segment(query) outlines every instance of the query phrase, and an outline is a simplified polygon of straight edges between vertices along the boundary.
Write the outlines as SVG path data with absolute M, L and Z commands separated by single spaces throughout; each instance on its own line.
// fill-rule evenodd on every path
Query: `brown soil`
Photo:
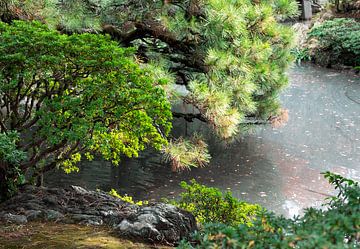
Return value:
M 170 247 L 151 245 L 133 242 L 128 240 L 120 239 L 112 235 L 110 230 L 104 227 L 83 226 L 70 224 L 62 224 L 46 222 L 47 223 L 33 222 L 25 225 L 21 225 L 0 223 L 0 249 L 15 249 L 19 248 L 26 249 L 49 249 L 53 248 L 60 249 L 64 248 L 69 249 L 81 248 L 84 249 L 116 249 L 153 248 L 165 248 L 169 249 Z

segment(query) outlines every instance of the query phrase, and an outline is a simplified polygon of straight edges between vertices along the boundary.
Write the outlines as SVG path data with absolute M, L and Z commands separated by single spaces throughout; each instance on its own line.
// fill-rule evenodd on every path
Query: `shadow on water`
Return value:
M 181 190 L 179 186 L 180 181 L 194 179 L 201 183 L 232 191 L 235 196 L 244 200 L 258 203 L 273 211 L 289 216 L 300 214 L 303 207 L 320 206 L 324 198 L 334 193 L 332 189 L 319 173 L 329 170 L 360 181 L 360 77 L 309 65 L 301 67 L 295 67 L 289 71 L 290 86 L 281 96 L 283 106 L 289 110 L 290 120 L 285 126 L 278 128 L 266 126 L 256 127 L 253 131 L 238 138 L 236 142 L 226 145 L 213 136 L 207 126 L 199 122 L 187 123 L 182 120 L 174 120 L 174 134 L 183 136 L 195 132 L 204 133 L 209 143 L 212 156 L 211 164 L 204 168 L 198 168 L 178 173 L 172 173 L 169 166 L 163 163 L 159 154 L 151 150 L 145 152 L 137 159 L 124 159 L 119 167 L 112 167 L 109 163 L 99 160 L 80 164 L 80 172 L 68 175 L 61 172 L 50 172 L 45 178 L 46 186 L 61 187 L 73 184 L 95 189 L 108 190 L 115 187 L 120 193 L 126 193 L 138 199 L 158 200 L 163 197 L 171 198 L 177 196 Z

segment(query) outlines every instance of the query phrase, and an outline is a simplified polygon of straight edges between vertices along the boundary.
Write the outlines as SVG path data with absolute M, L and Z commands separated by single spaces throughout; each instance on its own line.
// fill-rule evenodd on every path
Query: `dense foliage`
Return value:
M 17 148 L 17 144 L 19 141 L 19 137 L 17 132 L 13 131 L 9 131 L 8 133 L 0 133 L 0 157 L 1 159 L 0 174 L 6 175 L 6 179 L 2 178 L 0 184 L 0 190 L 8 189 L 6 195 L 10 196 L 14 194 L 17 190 L 17 186 L 25 182 L 25 177 L 19 166 L 22 161 L 26 159 L 26 152 L 22 151 Z M 5 164 L 11 164 L 12 166 L 6 169 L 7 172 L 5 173 Z
M 214 223 L 206 224 L 203 230 L 197 233 L 193 237 L 193 244 L 187 242 L 183 242 L 180 248 L 273 248 L 299 248 L 303 249 L 322 248 L 334 249 L 345 248 L 358 248 L 360 241 L 360 187 L 358 183 L 352 181 L 328 172 L 324 175 L 335 187 L 339 192 L 338 196 L 331 198 L 329 203 L 322 209 L 316 209 L 312 208 L 305 210 L 304 216 L 291 219 L 287 219 L 283 217 L 264 211 L 253 221 L 253 226 L 242 225 L 234 226 L 218 223 Z
M 241 224 L 246 224 L 247 226 L 251 226 L 255 216 L 257 216 L 263 209 L 258 205 L 248 203 L 240 201 L 232 196 L 231 192 L 222 193 L 219 189 L 205 186 L 197 183 L 195 180 L 192 180 L 190 185 L 182 181 L 181 186 L 185 191 L 181 193 L 179 199 L 171 202 L 172 204 L 188 211 L 194 214 L 198 222 L 201 223 L 217 222 L 233 226 Z
M 55 167 L 62 167 L 67 173 L 77 169 L 75 163 L 79 162 L 84 155 L 89 160 L 96 154 L 102 155 L 105 159 L 117 164 L 122 154 L 130 157 L 135 156 L 148 145 L 160 149 L 167 143 L 166 136 L 171 127 L 171 115 L 170 106 L 163 87 L 168 80 L 154 77 L 151 72 L 141 69 L 133 59 L 133 50 L 121 48 L 108 37 L 90 34 L 72 35 L 62 35 L 37 22 L 14 21 L 12 25 L 0 22 L 0 139 L 0 169 L 1 195 L 8 195 L 9 185 L 13 184 L 20 175 L 28 174 L 30 178 Z
M 336 64 L 342 64 L 355 67 L 360 65 L 360 23 L 353 19 L 339 18 L 338 19 L 328 20 L 317 26 L 313 27 L 309 33 L 309 38 L 315 38 L 319 44 L 313 52 L 312 50 L 312 57 L 318 62 L 326 66 L 330 66 Z
M 281 113 L 278 98 L 279 93 L 287 84 L 286 69 L 291 60 L 290 52 L 293 34 L 290 28 L 277 22 L 278 20 L 298 14 L 298 6 L 295 0 L 263 0 L 259 1 L 247 0 L 183 0 L 179 1 L 149 0 L 50 0 L 30 1 L 14 0 L 7 7 L 10 16 L 22 19 L 27 17 L 41 19 L 62 32 L 68 34 L 89 32 L 94 33 L 106 33 L 126 47 L 135 47 L 138 60 L 154 74 L 166 78 L 169 82 L 166 89 L 174 104 L 183 102 L 193 107 L 195 111 L 182 113 L 173 111 L 173 117 L 189 120 L 198 119 L 208 123 L 222 139 L 232 139 L 239 131 L 241 124 L 245 123 L 270 122 L 271 118 Z M 198 139 L 186 140 L 181 138 L 171 143 L 164 151 L 169 159 L 177 159 L 173 164 L 175 169 L 207 163 L 209 158 L 206 146 L 197 149 L 199 160 L 194 160 L 194 154 L 184 153 L 174 154 L 184 149 L 188 151 L 202 143 L 194 144 Z M 182 145 L 180 141 L 187 142 Z
M 76 164 L 83 158 L 91 159 L 98 154 L 117 165 L 121 156 L 135 156 L 149 144 L 163 151 L 175 170 L 185 167 L 205 165 L 210 159 L 206 145 L 198 135 L 192 139 L 174 138 L 168 143 L 171 117 L 184 118 L 188 121 L 197 119 L 208 123 L 222 139 L 234 138 L 243 123 L 261 123 L 281 120 L 282 113 L 278 99 L 279 92 L 287 85 L 286 69 L 291 59 L 290 53 L 293 31 L 277 21 L 297 14 L 297 5 L 295 0 L 225 0 L 183 0 L 179 1 L 147 0 L 0 0 L 0 42 L 0 131 L 6 141 L 15 143 L 14 152 L 23 154 L 16 163 L 1 157 L 0 172 L 1 188 L 9 190 L 8 186 L 20 183 L 26 173 L 31 180 L 42 173 L 55 167 L 62 167 L 67 173 L 77 169 Z M 174 104 L 184 102 L 195 111 L 188 113 L 171 112 L 170 101 Z M 35 22 L 26 23 L 13 20 L 39 20 L 46 25 Z M 105 37 L 99 33 L 110 35 Z

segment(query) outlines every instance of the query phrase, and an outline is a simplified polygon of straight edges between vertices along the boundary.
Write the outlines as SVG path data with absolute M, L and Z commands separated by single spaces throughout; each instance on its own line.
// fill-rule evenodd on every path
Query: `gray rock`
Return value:
M 57 211 L 49 209 L 45 211 L 45 219 L 51 221 L 56 221 L 60 220 L 64 218 L 64 215 L 61 213 Z
M 28 222 L 26 216 L 22 215 L 16 215 L 9 213 L 7 215 L 6 213 L 3 217 L 4 220 L 9 223 L 22 224 L 24 224 Z
M 29 211 L 25 211 L 25 215 L 26 215 L 28 221 L 32 221 L 42 219 L 43 217 L 43 212 L 40 210 L 27 210 Z
M 104 222 L 103 221 L 101 217 L 93 215 L 83 214 L 72 214 L 74 215 L 70 215 L 70 218 L 75 221 L 81 223 L 79 224 L 96 225 L 103 225 Z
M 99 226 L 104 224 L 103 220 L 101 218 L 97 217 L 93 217 L 90 219 L 85 220 L 79 223 L 81 224 L 88 225 Z
M 119 234 L 119 235 L 136 239 L 144 239 L 148 241 L 160 243 L 164 242 L 169 243 L 175 243 L 186 237 L 196 229 L 196 222 L 193 216 L 189 213 L 167 204 L 158 204 L 141 209 L 137 212 L 122 221 L 116 228 Z

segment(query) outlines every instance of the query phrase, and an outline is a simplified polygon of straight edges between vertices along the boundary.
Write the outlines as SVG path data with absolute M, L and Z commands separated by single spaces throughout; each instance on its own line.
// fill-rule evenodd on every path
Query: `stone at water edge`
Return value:
M 188 237 L 189 233 L 194 231 L 194 227 L 196 227 L 196 222 L 193 216 L 188 214 L 189 212 L 181 210 L 171 205 L 160 203 L 140 209 L 134 214 L 123 220 L 116 228 L 117 232 L 122 236 L 133 238 L 142 238 L 146 237 L 152 241 L 179 241 L 183 238 Z
M 145 206 L 132 205 L 101 191 L 90 191 L 75 185 L 65 189 L 25 186 L 17 195 L 3 203 L 0 204 L 0 220 L 13 223 L 27 223 L 27 221 L 33 221 L 40 220 L 92 225 L 106 225 L 114 228 L 115 232 L 120 236 L 148 242 L 174 244 L 187 237 L 197 229 L 194 216 L 190 213 L 168 204 L 158 203 Z

